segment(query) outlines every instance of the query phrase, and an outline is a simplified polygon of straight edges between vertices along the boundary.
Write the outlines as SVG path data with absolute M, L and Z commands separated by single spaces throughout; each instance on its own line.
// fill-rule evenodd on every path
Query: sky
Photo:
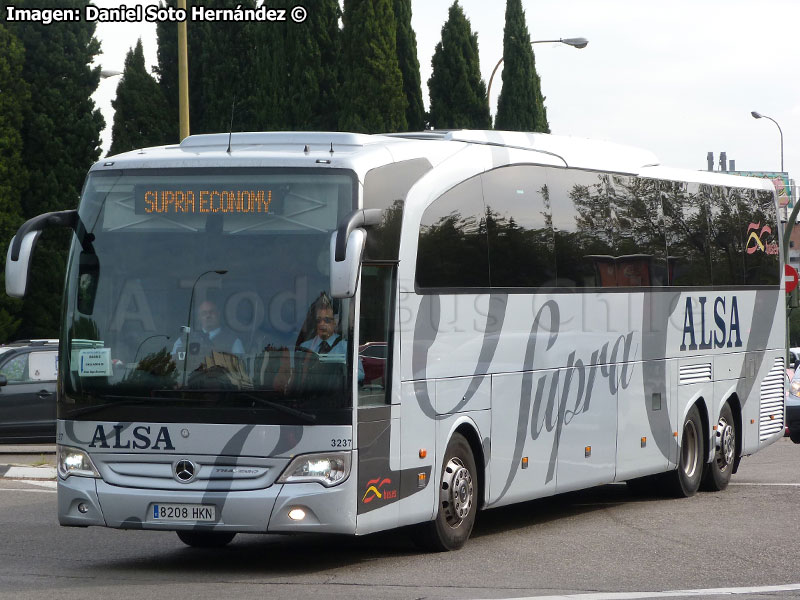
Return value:
M 779 171 L 782 160 L 779 127 L 766 119 L 755 120 L 749 113 L 755 110 L 776 120 L 784 136 L 784 170 L 800 182 L 800 50 L 794 33 L 800 20 L 800 1 L 794 0 L 565 0 L 522 0 L 532 41 L 584 36 L 590 43 L 582 51 L 556 42 L 533 45 L 551 133 L 611 141 L 645 148 L 655 153 L 663 165 L 706 170 L 706 154 L 713 151 L 717 170 L 721 151 L 736 162 L 736 170 Z M 486 84 L 502 53 L 505 2 L 498 0 L 459 0 L 478 37 L 481 71 Z M 96 60 L 105 69 L 122 70 L 126 53 L 141 35 L 148 67 L 156 63 L 155 25 L 146 23 L 98 23 L 97 34 L 103 53 Z M 427 107 L 427 81 L 431 74 L 431 59 L 452 1 L 448 0 L 412 0 L 412 25 L 416 34 L 423 93 Z M 103 79 L 95 96 L 109 126 L 103 137 L 105 150 L 110 144 L 110 125 L 114 116 L 110 105 L 119 77 Z M 501 88 L 501 66 L 492 85 L 490 104 L 493 115 Z M 98 7 L 118 7 L 117 0 L 95 0 Z M 157 0 L 126 0 L 125 5 L 157 4 Z M 290 21 L 273 26 L 292 27 Z

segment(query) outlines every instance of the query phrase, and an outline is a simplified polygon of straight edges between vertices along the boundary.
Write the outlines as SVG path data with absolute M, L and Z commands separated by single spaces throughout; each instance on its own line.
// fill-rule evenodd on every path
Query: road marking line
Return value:
M 776 486 L 781 487 L 779 486 L 792 487 L 800 487 L 800 483 L 743 483 L 737 482 L 735 483 L 730 483 L 730 485 L 735 486 Z
M 48 488 L 56 490 L 57 486 L 57 482 L 53 481 L 39 480 L 30 480 L 25 482 L 28 484 Z
M 752 587 L 722 588 L 665 591 L 657 592 L 619 592 L 581 593 L 560 595 L 532 596 L 509 599 L 507 600 L 639 600 L 655 598 L 697 597 L 702 596 L 776 593 L 800 590 L 800 583 L 770 586 Z

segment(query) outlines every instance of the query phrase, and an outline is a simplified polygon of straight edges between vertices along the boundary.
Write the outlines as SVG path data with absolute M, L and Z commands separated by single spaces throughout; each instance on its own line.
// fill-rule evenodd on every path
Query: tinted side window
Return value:
M 611 197 L 616 193 L 610 175 L 558 169 L 547 169 L 547 178 L 550 195 L 555 242 L 558 283 L 559 287 L 598 287 L 616 285 L 616 269 L 614 259 L 614 246 L 615 230 L 611 212 Z
M 742 285 L 744 281 L 743 246 L 743 237 L 738 208 L 740 202 L 741 190 L 719 186 L 706 186 L 700 185 L 701 190 L 709 196 L 710 218 L 710 245 L 713 285 L 718 286 Z
M 431 204 L 424 213 L 421 222 L 416 270 L 416 285 L 420 288 L 489 288 L 489 272 L 486 218 L 480 177 L 475 177 L 454 187 Z
M 745 233 L 745 251 L 744 255 L 745 271 L 745 284 L 750 285 L 780 285 L 779 240 L 774 196 L 772 192 L 761 190 L 743 190 L 739 210 L 741 217 L 741 224 Z
M 699 184 L 663 181 L 661 185 L 661 194 L 667 234 L 667 245 L 669 256 L 669 284 L 673 286 L 702 286 L 711 284 L 711 261 L 709 239 L 708 195 L 702 195 Z
M 536 287 L 556 285 L 555 252 L 548 190 L 543 168 L 531 166 L 502 167 L 482 175 L 484 200 L 486 207 L 491 283 L 492 287 Z
M 363 208 L 379 208 L 384 210 L 382 223 L 378 226 L 370 228 L 367 238 L 365 250 L 365 259 L 396 260 L 398 255 L 403 206 L 408 190 L 433 167 L 427 159 L 413 159 L 378 167 L 367 172 L 364 182 L 363 199 Z
M 666 241 L 662 208 L 658 182 L 650 179 L 622 176 L 614 176 L 616 193 L 612 198 L 612 211 L 616 235 L 615 240 L 615 260 L 617 285 L 632 287 L 665 286 L 668 279 L 667 272 Z

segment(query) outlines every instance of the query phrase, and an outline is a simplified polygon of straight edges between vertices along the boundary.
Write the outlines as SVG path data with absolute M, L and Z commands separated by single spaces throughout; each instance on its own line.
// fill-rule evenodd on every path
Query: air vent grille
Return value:
M 712 367 L 711 363 L 702 363 L 698 364 L 679 366 L 679 385 L 685 385 L 712 381 Z
M 761 384 L 759 432 L 759 440 L 764 441 L 778 432 L 784 431 L 784 401 L 785 395 L 784 384 L 785 376 L 784 357 L 777 357 L 773 366 Z

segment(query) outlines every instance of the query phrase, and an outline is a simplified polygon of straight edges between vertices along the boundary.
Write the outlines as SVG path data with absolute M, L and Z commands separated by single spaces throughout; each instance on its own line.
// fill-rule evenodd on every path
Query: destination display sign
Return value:
M 184 186 L 158 186 L 138 185 L 134 186 L 135 206 L 135 214 L 173 216 L 222 214 L 241 215 L 268 214 L 272 198 L 272 190 L 267 188 L 231 186 L 227 184 L 223 187 L 206 186 L 202 187 Z

